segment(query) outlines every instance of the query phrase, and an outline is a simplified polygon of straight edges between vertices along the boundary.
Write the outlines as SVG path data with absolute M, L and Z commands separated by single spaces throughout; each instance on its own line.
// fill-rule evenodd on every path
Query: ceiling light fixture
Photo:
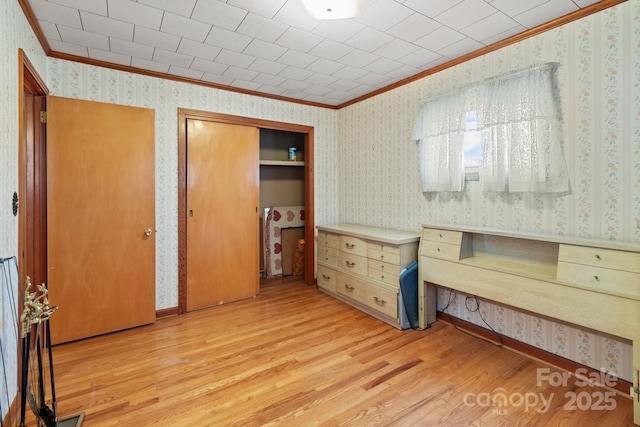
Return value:
M 301 0 L 306 9 L 317 19 L 341 19 L 354 17 L 358 12 L 358 0 Z

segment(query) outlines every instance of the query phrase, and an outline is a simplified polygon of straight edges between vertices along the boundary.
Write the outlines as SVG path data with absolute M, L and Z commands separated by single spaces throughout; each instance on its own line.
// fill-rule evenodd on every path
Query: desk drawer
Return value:
M 607 294 L 622 296 L 638 300 L 640 300 L 640 274 L 631 272 L 566 262 L 558 262 L 558 271 L 557 276 L 559 281 L 569 283 L 584 288 Z
M 341 268 L 348 272 L 356 274 L 365 275 L 367 274 L 367 258 L 365 257 L 349 253 L 341 252 L 339 257 L 340 263 Z
M 318 264 L 317 273 L 317 282 L 319 287 L 327 290 L 333 293 L 336 293 L 337 274 L 335 270 Z
M 559 261 L 600 267 L 626 271 L 640 273 L 640 253 L 604 249 L 580 246 L 565 245 L 561 244 L 559 248 Z
M 462 237 L 463 233 L 458 231 L 443 230 L 437 229 L 423 228 L 422 239 L 437 242 L 439 242 L 457 245 L 461 245 L 462 241 Z
M 369 259 L 387 263 L 391 264 L 400 265 L 400 253 L 387 252 L 383 250 L 377 249 L 373 249 L 370 245 L 367 252 L 367 256 Z
M 422 241 L 420 255 L 445 259 L 452 260 L 460 260 L 460 246 L 456 245 L 438 242 L 430 241 Z
M 341 235 L 339 239 L 339 249 L 344 252 L 361 256 L 366 257 L 367 253 L 367 245 L 366 241 L 355 237 L 345 235 Z

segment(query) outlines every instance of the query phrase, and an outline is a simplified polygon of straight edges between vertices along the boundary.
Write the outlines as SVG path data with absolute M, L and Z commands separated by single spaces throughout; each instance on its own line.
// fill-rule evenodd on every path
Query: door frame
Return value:
M 305 257 L 304 280 L 307 285 L 315 285 L 315 252 L 313 243 L 315 239 L 314 224 L 314 165 L 313 161 L 314 133 L 314 127 L 296 124 L 266 120 L 248 117 L 188 109 L 178 108 L 178 115 L 178 311 L 177 315 L 186 313 L 187 282 L 187 159 L 187 133 L 186 121 L 190 119 L 248 126 L 267 129 L 294 132 L 304 134 L 304 147 L 305 161 L 304 170 L 305 226 L 305 241 L 312 244 L 305 244 Z

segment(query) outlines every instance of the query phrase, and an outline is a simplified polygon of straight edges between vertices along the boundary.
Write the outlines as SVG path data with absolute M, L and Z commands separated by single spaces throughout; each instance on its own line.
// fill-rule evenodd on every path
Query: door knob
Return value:
M 144 235 L 146 236 L 150 236 L 152 233 L 152 229 L 148 228 L 144 230 Z

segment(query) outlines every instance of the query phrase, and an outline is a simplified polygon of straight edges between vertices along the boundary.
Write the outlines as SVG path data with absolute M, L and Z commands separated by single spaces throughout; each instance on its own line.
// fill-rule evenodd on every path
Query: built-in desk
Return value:
M 436 284 L 504 304 L 631 340 L 633 347 L 633 388 L 631 392 L 634 403 L 634 423 L 640 425 L 640 245 L 630 243 L 517 233 L 492 230 L 433 225 L 423 225 L 419 249 L 419 298 L 420 328 L 427 327 L 436 320 Z

